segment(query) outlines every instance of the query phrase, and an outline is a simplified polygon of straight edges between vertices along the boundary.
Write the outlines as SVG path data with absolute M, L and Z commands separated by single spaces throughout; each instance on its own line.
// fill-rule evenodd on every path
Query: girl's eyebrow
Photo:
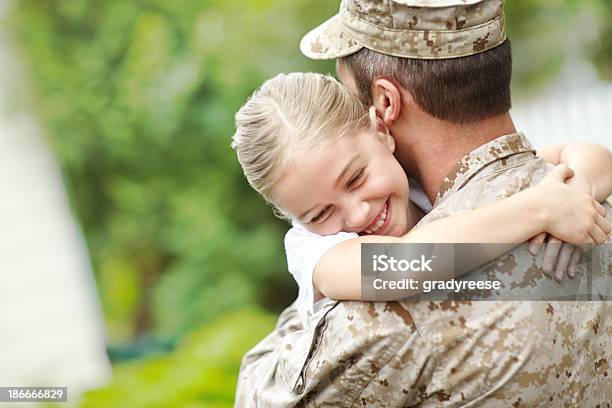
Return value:
M 335 187 L 339 186 L 338 185 L 342 180 L 347 172 L 351 167 L 354 162 L 360 159 L 361 156 L 360 153 L 357 153 L 349 160 L 337 178 L 334 184 Z

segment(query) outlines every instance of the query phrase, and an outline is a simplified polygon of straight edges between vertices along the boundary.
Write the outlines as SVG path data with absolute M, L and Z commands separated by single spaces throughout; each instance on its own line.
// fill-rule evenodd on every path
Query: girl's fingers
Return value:
M 581 247 L 577 246 L 575 246 L 569 262 L 568 268 L 568 272 L 567 273 L 569 278 L 572 279 L 575 277 L 578 265 L 580 261 L 583 251 Z
M 600 244 L 606 241 L 607 235 L 599 226 L 594 226 L 589 233 L 595 244 Z
M 606 211 L 604 207 L 598 202 L 595 200 L 593 200 L 594 204 L 594 206 L 601 216 L 604 217 L 606 216 Z
M 551 238 L 546 245 L 542 267 L 544 273 L 548 276 L 552 276 L 556 263 L 559 252 L 561 248 L 561 244 L 562 242 L 555 238 Z
M 606 220 L 603 216 L 597 215 L 596 222 L 600 229 L 607 235 L 610 233 L 611 227 L 610 223 Z
M 591 235 L 589 235 L 586 240 L 587 241 L 580 245 L 583 249 L 584 250 L 588 250 L 592 249 L 592 245 L 596 244 L 595 243 Z
M 572 244 L 564 243 L 561 248 L 560 252 L 558 256 L 556 268 L 555 273 L 555 280 L 558 282 L 562 282 L 563 276 L 567 273 L 567 269 L 571 258 L 571 256 L 574 250 L 574 246 Z
M 549 176 L 553 177 L 560 181 L 564 181 L 568 178 L 572 177 L 574 174 L 573 170 L 566 165 L 564 164 L 558 164 L 549 174 Z
M 538 254 L 546 238 L 547 234 L 546 232 L 543 232 L 530 239 L 530 241 L 528 247 L 529 252 L 534 256 Z

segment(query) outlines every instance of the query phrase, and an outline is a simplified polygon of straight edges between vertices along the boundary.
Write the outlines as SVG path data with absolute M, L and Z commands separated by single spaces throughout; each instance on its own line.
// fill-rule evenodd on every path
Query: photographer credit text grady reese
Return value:
M 452 279 L 448 280 L 426 280 L 410 278 L 394 279 L 388 279 L 376 278 L 373 282 L 374 289 L 379 290 L 420 290 L 421 284 L 424 293 L 428 293 L 434 290 L 452 290 L 455 292 L 459 292 L 463 290 L 499 290 L 502 284 L 498 281 L 478 280 L 480 281 L 465 281 Z M 373 272 L 433 272 L 431 265 L 435 256 L 428 259 L 425 255 L 421 255 L 420 258 L 410 260 L 404 259 L 397 259 L 393 256 L 381 255 L 373 255 L 372 260 L 372 268 Z

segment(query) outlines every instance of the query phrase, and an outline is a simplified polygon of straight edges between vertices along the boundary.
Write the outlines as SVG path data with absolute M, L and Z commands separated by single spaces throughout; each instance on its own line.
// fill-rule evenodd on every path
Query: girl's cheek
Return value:
M 377 178 L 372 178 L 370 188 L 371 192 L 385 195 L 390 193 L 393 186 L 392 179 L 391 177 L 375 177 Z

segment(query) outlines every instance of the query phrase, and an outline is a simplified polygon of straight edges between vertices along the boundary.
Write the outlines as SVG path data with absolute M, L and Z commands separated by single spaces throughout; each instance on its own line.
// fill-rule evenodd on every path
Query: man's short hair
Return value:
M 454 123 L 469 123 L 481 120 L 509 111 L 511 104 L 510 87 L 512 67 L 511 44 L 507 38 L 502 44 L 487 51 L 464 57 L 432 60 L 397 57 L 384 54 L 364 48 L 350 55 L 340 58 L 340 62 L 353 76 L 362 101 L 368 105 L 372 104 L 372 84 L 375 79 L 386 78 L 396 82 L 412 95 L 415 101 L 422 110 L 439 119 Z

